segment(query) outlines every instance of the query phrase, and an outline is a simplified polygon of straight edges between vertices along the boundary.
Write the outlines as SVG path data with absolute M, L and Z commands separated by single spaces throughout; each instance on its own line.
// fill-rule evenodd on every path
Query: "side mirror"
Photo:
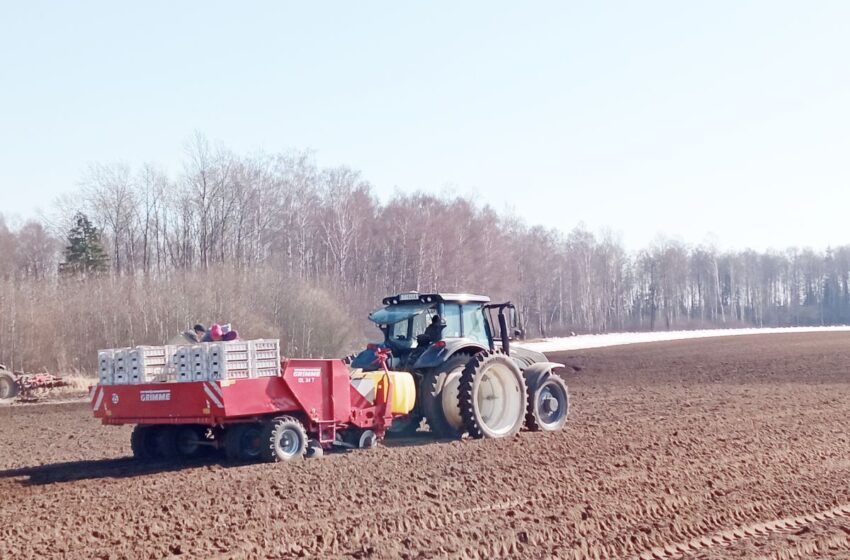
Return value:
M 515 339 L 521 340 L 524 338 L 524 334 L 523 330 L 519 328 L 515 328 L 513 331 L 513 335 Z

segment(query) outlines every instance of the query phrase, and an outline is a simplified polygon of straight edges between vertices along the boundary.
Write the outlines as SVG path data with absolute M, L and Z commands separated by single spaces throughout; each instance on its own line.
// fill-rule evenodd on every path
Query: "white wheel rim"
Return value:
M 536 403 L 540 424 L 549 428 L 556 426 L 566 417 L 567 411 L 568 396 L 561 388 L 556 385 L 550 383 L 543 386 L 536 397 Z
M 370 448 L 374 446 L 376 439 L 375 433 L 371 430 L 365 430 L 361 435 L 359 441 L 359 448 Z
M 524 404 L 521 397 L 522 393 L 517 378 L 511 369 L 502 364 L 491 364 L 480 373 L 480 381 L 474 396 L 481 422 L 495 437 L 509 432 L 514 428 L 524 409 Z
M 280 434 L 278 442 L 278 446 L 281 452 L 281 454 L 287 457 L 294 456 L 300 447 L 300 436 L 296 430 L 291 428 L 285 428 Z

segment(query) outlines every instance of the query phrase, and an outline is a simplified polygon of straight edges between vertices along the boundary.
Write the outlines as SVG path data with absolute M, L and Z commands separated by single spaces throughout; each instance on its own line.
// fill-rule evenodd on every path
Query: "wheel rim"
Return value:
M 566 415 L 567 411 L 567 396 L 562 387 L 554 383 L 546 383 L 538 391 L 536 398 L 536 408 L 539 422 L 545 426 L 552 426 L 556 425 L 562 421 Z
M 300 448 L 300 436 L 294 428 L 284 428 L 279 434 L 277 443 L 277 447 L 282 455 L 288 457 L 296 456 Z
M 375 444 L 377 439 L 375 433 L 371 430 L 365 430 L 361 435 L 359 439 L 359 447 L 363 449 L 368 449 L 373 448 Z
M 493 364 L 483 370 L 480 374 L 480 378 L 474 399 L 481 421 L 494 436 L 510 432 L 522 416 L 523 402 L 522 404 L 520 382 L 514 372 L 507 366 L 500 364 Z

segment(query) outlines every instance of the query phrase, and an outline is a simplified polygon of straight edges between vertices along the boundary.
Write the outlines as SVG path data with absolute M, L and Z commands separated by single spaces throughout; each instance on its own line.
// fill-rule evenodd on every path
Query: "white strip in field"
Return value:
M 551 338 L 538 341 L 517 343 L 518 346 L 541 352 L 551 352 L 575 350 L 644 343 L 703 338 L 749 335 L 802 333 L 833 332 L 850 332 L 850 326 L 828 326 L 826 327 L 796 327 L 721 329 L 682 331 L 613 333 L 594 335 L 579 335 L 571 337 L 557 338 Z

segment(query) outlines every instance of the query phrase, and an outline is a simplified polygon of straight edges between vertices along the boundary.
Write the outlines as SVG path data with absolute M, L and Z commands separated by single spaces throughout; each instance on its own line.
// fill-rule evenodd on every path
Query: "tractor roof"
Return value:
M 465 293 L 430 293 L 420 294 L 417 292 L 413 291 L 392 296 L 385 297 L 381 302 L 385 305 L 390 305 L 415 302 L 422 303 L 446 302 L 459 303 L 486 303 L 490 302 L 490 297 Z

